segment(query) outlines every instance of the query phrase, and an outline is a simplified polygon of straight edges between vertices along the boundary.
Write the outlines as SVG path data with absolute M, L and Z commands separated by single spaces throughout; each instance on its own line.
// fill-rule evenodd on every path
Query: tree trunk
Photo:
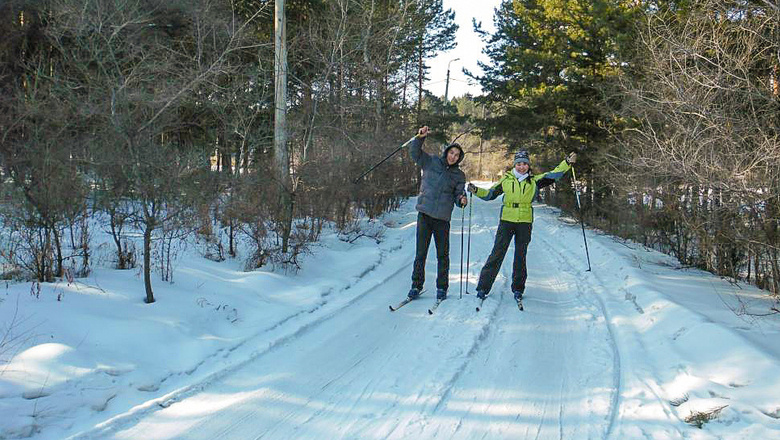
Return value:
M 235 258 L 236 254 L 234 239 L 235 231 L 234 225 L 235 221 L 231 218 L 229 221 L 229 250 L 228 252 L 230 256 Z
M 773 247 L 770 251 L 771 259 L 770 259 L 772 267 L 772 288 L 770 289 L 773 294 L 777 296 L 780 292 L 780 263 L 778 263 L 778 253 Z
M 146 296 L 145 303 L 150 304 L 155 302 L 151 282 L 151 249 L 152 233 L 155 227 L 155 219 L 147 215 L 145 216 L 144 241 L 143 245 L 144 249 L 144 281 Z
M 379 138 L 382 132 L 384 124 L 383 105 L 386 94 L 385 89 L 386 84 L 384 78 L 377 78 L 377 87 L 375 103 L 375 122 L 374 133 L 375 137 Z
M 78 276 L 86 276 L 89 272 L 90 257 L 89 236 L 89 227 L 87 207 L 85 205 L 84 209 L 85 211 L 81 219 L 81 247 L 83 255 L 82 258 L 82 273 Z
M 222 142 L 220 150 L 222 153 L 222 168 L 220 171 L 220 175 L 223 179 L 227 179 L 231 176 L 233 171 L 232 164 L 233 153 L 230 145 L 227 140 L 227 134 L 223 126 L 221 138 Z
M 404 69 L 402 94 L 401 105 L 401 110 L 406 110 L 407 91 L 409 78 L 408 69 L 409 65 L 408 61 L 404 61 Z
M 55 277 L 63 277 L 63 258 L 61 242 L 60 235 L 55 225 L 52 228 L 52 233 L 54 238 L 54 242 L 56 259 L 56 268 L 54 273 Z
M 109 208 L 110 229 L 112 237 L 117 248 L 117 256 L 118 260 L 117 263 L 118 269 L 127 269 L 126 264 L 127 265 L 125 252 L 122 247 L 121 238 L 121 233 L 122 227 L 117 218 L 118 214 L 116 208 Z

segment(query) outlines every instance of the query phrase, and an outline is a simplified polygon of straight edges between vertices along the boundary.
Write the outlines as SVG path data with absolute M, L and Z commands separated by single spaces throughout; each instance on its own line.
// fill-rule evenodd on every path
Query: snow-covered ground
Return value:
M 0 438 L 67 439 L 617 439 L 780 439 L 780 315 L 758 317 L 773 306 L 764 293 L 696 270 L 681 269 L 673 258 L 587 230 L 592 270 L 588 273 L 580 225 L 543 204 L 536 207 L 524 313 L 515 307 L 510 290 L 511 249 L 492 292 L 479 313 L 474 295 L 460 292 L 461 230 L 461 212 L 456 210 L 452 221 L 450 295 L 431 317 L 426 311 L 433 303 L 435 258 L 432 247 L 427 266 L 427 290 L 420 299 L 392 313 L 387 307 L 402 300 L 410 285 L 416 215 L 413 198 L 381 221 L 389 227 L 381 244 L 365 237 L 350 245 L 328 232 L 296 276 L 270 271 L 243 272 L 240 261 L 212 262 L 198 256 L 197 245 L 181 251 L 172 284 L 154 280 L 156 304 L 143 304 L 143 281 L 138 270 L 125 271 L 97 268 L 88 279 L 42 286 L 40 294 L 29 284 L 7 284 L 0 298 L 0 331 L 14 324 L 11 333 L 23 346 L 0 352 Z M 481 266 L 492 247 L 500 203 L 474 200 L 467 291 L 473 293 Z

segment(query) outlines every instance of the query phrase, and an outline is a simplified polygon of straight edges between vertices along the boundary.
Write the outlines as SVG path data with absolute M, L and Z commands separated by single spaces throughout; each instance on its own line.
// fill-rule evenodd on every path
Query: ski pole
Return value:
M 459 299 L 462 299 L 463 289 L 463 241 L 464 229 L 465 211 L 465 207 L 462 208 L 461 232 L 461 238 L 460 261 L 460 294 Z
M 579 186 L 576 179 L 576 174 L 573 166 L 571 167 L 572 173 L 572 177 L 575 187 L 575 191 L 577 204 L 580 215 L 580 219 L 585 247 L 587 260 L 588 264 L 588 270 L 586 271 L 591 271 L 591 266 L 590 262 L 589 257 L 588 247 L 585 233 L 583 215 L 580 200 L 580 191 Z
M 467 258 L 466 271 L 466 293 L 469 294 L 468 290 L 470 259 L 470 247 L 471 229 L 472 211 L 473 193 L 469 193 L 469 211 L 468 234 Z
M 399 151 L 405 147 L 414 140 L 418 136 L 414 136 L 391 153 L 386 157 L 366 171 L 352 182 L 356 183 L 365 176 L 381 165 L 383 163 L 389 159 Z

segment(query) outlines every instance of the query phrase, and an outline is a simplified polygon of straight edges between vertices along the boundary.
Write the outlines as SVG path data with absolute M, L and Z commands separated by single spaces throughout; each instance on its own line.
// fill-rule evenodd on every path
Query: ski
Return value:
M 434 312 L 438 307 L 445 299 L 437 299 L 433 306 L 427 310 L 429 315 L 433 315 Z
M 396 311 L 410 302 L 413 301 L 412 299 L 407 297 L 407 298 L 402 301 L 397 305 L 395 307 L 391 305 L 389 307 L 390 311 L 392 312 Z
M 418 296 L 416 298 L 412 299 L 408 297 L 407 297 L 397 305 L 395 307 L 392 305 L 389 306 L 390 311 L 392 312 L 396 311 L 402 307 L 416 299 L 426 291 L 422 290 Z

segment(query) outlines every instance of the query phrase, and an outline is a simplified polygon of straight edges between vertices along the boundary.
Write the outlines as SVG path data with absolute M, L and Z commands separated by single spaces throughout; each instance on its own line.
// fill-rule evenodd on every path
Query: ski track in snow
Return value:
M 540 420 L 534 432 L 524 432 L 526 438 L 576 438 L 565 433 L 572 428 L 565 423 L 565 402 L 571 393 L 567 376 L 562 376 L 558 390 L 557 398 L 546 398 L 542 404 L 541 410 L 536 413 Z M 508 301 L 503 299 L 509 296 L 511 278 L 511 264 L 504 264 L 502 268 L 500 282 L 494 286 L 493 293 L 489 298 L 493 298 L 496 292 L 500 292 L 499 303 L 494 309 L 495 312 L 501 311 L 498 322 L 493 322 L 491 327 L 501 328 L 518 319 L 534 319 L 531 313 L 518 311 L 513 304 L 507 306 Z M 565 301 L 548 301 L 538 297 L 539 293 L 531 293 L 525 297 L 530 299 L 534 306 L 528 308 L 541 311 L 539 304 L 546 304 L 560 309 L 569 308 L 576 303 L 580 303 L 580 307 L 589 305 L 581 300 L 580 295 Z M 515 434 L 499 430 L 497 433 L 486 432 L 479 437 L 486 438 L 505 438 L 502 436 L 514 437 Z M 478 348 L 489 358 L 494 340 L 489 343 L 483 344 Z M 529 262 L 529 289 L 530 291 L 534 272 L 542 270 Z M 530 261 L 538 262 L 542 255 L 533 255 L 529 253 Z M 558 276 L 554 276 L 556 286 L 565 284 Z M 609 410 L 612 414 L 616 413 L 614 398 Z M 555 248 L 548 246 L 534 252 L 546 252 L 546 250 Z M 455 434 L 461 429 L 462 424 L 458 423 Z M 511 261 L 512 256 L 509 252 L 506 258 Z M 521 417 L 519 413 L 514 419 L 517 420 Z M 606 431 L 608 436 L 609 431 L 607 427 Z M 544 368 L 546 366 L 542 365 L 538 367 Z M 548 265 L 545 271 L 549 271 Z M 613 391 L 613 395 L 618 393 Z
M 648 393 L 654 397 L 654 403 L 660 408 L 667 418 L 658 433 L 648 432 L 645 427 L 641 429 L 645 438 L 651 439 L 656 438 L 660 432 L 664 432 L 666 438 L 688 438 L 687 434 L 680 430 L 679 426 L 687 426 L 669 408 L 668 402 L 662 395 L 660 372 L 656 371 L 650 364 L 633 367 L 628 372 L 622 364 L 618 332 L 614 326 L 605 301 L 606 294 L 613 290 L 598 269 L 587 273 L 586 277 L 576 278 L 577 288 L 581 293 L 586 293 L 588 299 L 597 305 L 605 319 L 606 324 L 609 330 L 614 356 L 615 365 L 614 390 L 609 426 L 605 438 L 621 438 L 620 426 L 622 417 L 621 406 L 622 383 L 626 381 L 626 375 L 630 373 L 633 380 L 640 383 Z M 584 256 L 574 256 L 569 253 L 558 251 L 554 252 L 560 265 L 565 267 L 567 272 L 574 273 L 582 272 L 578 267 L 584 266 Z M 597 242 L 591 241 L 591 250 L 592 254 L 610 254 L 610 250 L 604 248 Z M 634 334 L 627 333 L 620 336 L 630 338 L 645 351 L 648 351 L 643 341 Z M 636 298 L 629 298 L 639 314 L 645 313 L 636 303 Z M 709 320 L 693 310 L 685 309 L 685 312 L 701 316 L 705 320 Z M 543 238 L 548 247 L 552 248 L 553 243 Z M 546 225 L 555 229 L 561 226 Z M 643 405 L 649 405 L 646 401 Z
M 497 227 L 498 203 L 484 204 L 477 200 L 473 210 L 471 248 L 465 294 L 459 299 L 460 215 L 453 217 L 450 246 L 450 296 L 430 317 L 427 312 L 435 297 L 428 294 L 392 313 L 386 305 L 399 303 L 408 288 L 415 242 L 413 238 L 383 252 L 379 262 L 341 290 L 360 289 L 339 303 L 331 293 L 313 308 L 290 315 L 235 346 L 233 363 L 181 389 L 145 403 L 69 439 L 305 439 L 334 438 L 357 439 L 584 439 L 621 440 L 626 433 L 620 428 L 638 398 L 627 398 L 627 383 L 647 394 L 641 404 L 657 406 L 662 414 L 658 420 L 637 427 L 645 438 L 689 438 L 683 424 L 663 396 L 661 372 L 625 357 L 624 349 L 645 344 L 637 335 L 618 331 L 609 310 L 615 300 L 608 295 L 615 287 L 609 274 L 585 271 L 585 255 L 572 255 L 575 245 L 565 246 L 553 236 L 561 229 L 577 227 L 556 221 L 553 208 L 539 207 L 528 255 L 528 280 L 522 313 L 511 300 L 512 244 L 490 294 L 479 313 L 474 311 L 476 282 L 481 268 L 492 247 Z M 435 292 L 436 261 L 433 241 L 426 265 L 427 292 Z M 595 242 L 590 244 L 592 254 L 612 252 Z M 243 350 L 254 343 L 262 346 L 246 355 Z M 635 298 L 631 300 L 638 313 L 644 313 Z M 371 282 L 371 274 L 381 274 L 381 281 Z
M 575 277 L 577 288 L 579 292 L 587 292 L 595 301 L 602 316 L 609 332 L 610 340 L 610 346 L 612 350 L 613 358 L 613 389 L 609 414 L 609 423 L 604 436 L 605 440 L 610 438 L 616 423 L 619 412 L 621 383 L 622 381 L 621 358 L 620 352 L 615 335 L 615 331 L 605 304 L 598 294 L 590 287 L 583 283 L 581 278 Z M 561 251 L 555 251 L 556 260 L 560 263 L 565 264 L 569 273 L 577 273 L 579 270 L 575 268 L 571 261 Z M 540 239 L 546 244 L 548 249 L 555 249 L 554 244 L 542 237 Z M 577 298 L 582 298 L 579 294 Z
M 391 314 L 385 307 L 405 290 L 386 286 L 408 285 L 410 262 L 398 268 L 393 274 L 337 310 L 304 326 L 250 359 L 177 396 L 175 404 L 141 413 L 111 427 L 115 438 L 136 438 L 144 432 L 157 432 L 160 438 L 203 439 L 222 438 L 280 439 L 285 438 L 517 438 L 601 438 L 609 434 L 616 410 L 615 372 L 610 372 L 609 379 L 586 377 L 593 367 L 580 368 L 579 362 L 603 362 L 619 366 L 603 346 L 610 335 L 591 320 L 580 320 L 601 312 L 582 297 L 582 290 L 570 291 L 578 276 L 549 269 L 557 256 L 541 247 L 530 251 L 529 286 L 545 272 L 552 278 L 543 285 L 535 284 L 525 312 L 521 312 L 507 299 L 511 277 L 511 251 L 507 256 L 492 293 L 479 313 L 474 312 L 475 296 L 467 295 L 459 302 L 458 279 L 451 275 L 450 300 L 444 303 L 431 318 L 426 314 L 433 296 L 424 297 Z M 492 208 L 477 209 L 479 220 L 472 230 L 472 268 L 479 269 L 492 246 L 495 230 L 496 219 Z M 610 405 L 592 404 L 592 396 L 606 393 L 588 388 L 609 388 Z M 427 282 L 435 282 L 435 256 L 426 263 Z M 541 296 L 546 292 L 564 298 L 552 301 Z M 216 405 L 220 408 L 199 414 L 197 409 Z M 456 262 L 460 251 L 451 247 L 451 259 Z M 549 375 L 546 368 L 560 369 L 560 375 Z M 426 366 L 434 371 L 416 370 L 417 363 Z M 567 360 L 573 349 L 581 357 Z M 476 276 L 469 276 L 470 283 L 476 283 Z

